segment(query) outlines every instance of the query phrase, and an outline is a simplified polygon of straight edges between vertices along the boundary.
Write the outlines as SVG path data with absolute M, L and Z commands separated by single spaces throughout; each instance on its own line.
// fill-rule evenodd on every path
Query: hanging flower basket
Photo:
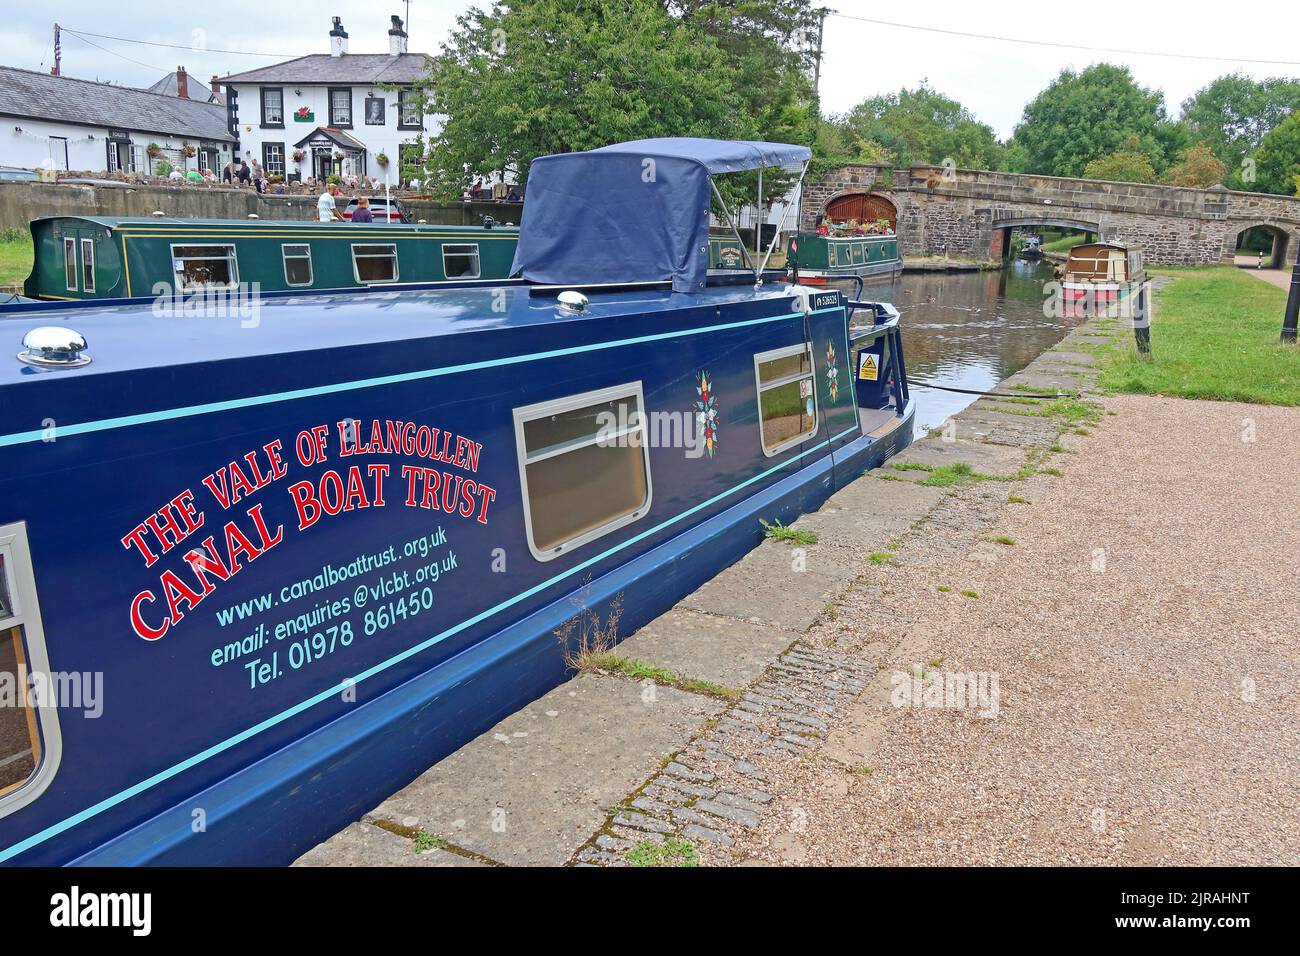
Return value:
M 305 151 L 301 149 L 295 149 L 292 155 L 294 161 L 301 164 L 305 157 Z
M 184 144 L 181 150 L 182 155 L 186 157 L 194 157 L 197 152 L 197 148 L 191 144 Z
M 343 151 L 336 150 L 333 154 L 333 159 L 337 161 L 342 161 L 345 157 Z
M 162 149 L 160 145 L 156 143 L 149 143 L 146 149 L 147 156 L 151 158 L 159 158 L 162 154 Z
M 389 162 L 389 157 L 383 151 L 377 153 L 375 158 L 377 163 L 382 167 L 388 166 Z

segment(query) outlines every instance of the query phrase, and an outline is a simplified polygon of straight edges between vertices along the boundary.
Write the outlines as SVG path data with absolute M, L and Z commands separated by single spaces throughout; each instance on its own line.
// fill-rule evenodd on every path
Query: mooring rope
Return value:
M 1065 397 L 1068 393 L 1058 392 L 1050 394 L 1022 392 L 1011 393 L 965 389 L 915 380 L 909 377 L 908 382 L 909 386 L 919 386 L 959 393 L 992 397 L 1016 398 L 1053 399 Z

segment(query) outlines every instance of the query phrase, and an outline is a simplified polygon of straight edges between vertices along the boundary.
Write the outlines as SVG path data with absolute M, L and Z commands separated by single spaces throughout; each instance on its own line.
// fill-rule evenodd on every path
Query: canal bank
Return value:
M 1068 451 L 1059 443 L 1063 430 L 1087 430 L 1103 417 L 1093 405 L 1071 399 L 982 399 L 889 463 L 842 490 L 821 509 L 771 538 L 647 627 L 586 662 L 586 670 L 440 762 L 353 825 L 300 858 L 299 865 L 525 865 L 734 862 L 730 852 L 768 820 L 790 817 L 781 784 L 789 770 L 821 756 L 877 677 L 905 622 L 899 621 L 859 645 L 825 639 L 825 631 L 895 563 L 909 536 L 928 526 L 965 528 L 965 520 L 948 509 L 970 483 L 1010 493 L 1056 479 Z M 1032 394 L 1089 387 L 1095 350 L 1119 333 L 1112 327 L 1081 328 L 1007 380 L 1003 387 Z M 617 622 L 601 621 L 592 630 L 616 630 Z M 898 603 L 885 592 L 884 608 Z

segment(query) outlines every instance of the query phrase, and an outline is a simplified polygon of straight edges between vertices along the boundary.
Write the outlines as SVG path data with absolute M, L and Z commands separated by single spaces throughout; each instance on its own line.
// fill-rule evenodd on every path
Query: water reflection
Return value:
M 917 432 L 939 424 L 979 397 L 923 387 L 921 381 L 974 390 L 988 390 L 1061 340 L 1071 328 L 1083 321 L 1083 317 L 1049 318 L 1044 314 L 1044 284 L 1054 280 L 1051 262 L 1015 260 L 1002 272 L 906 273 L 890 284 L 869 285 L 863 294 L 866 299 L 891 302 L 900 311 L 908 373 L 917 403 Z

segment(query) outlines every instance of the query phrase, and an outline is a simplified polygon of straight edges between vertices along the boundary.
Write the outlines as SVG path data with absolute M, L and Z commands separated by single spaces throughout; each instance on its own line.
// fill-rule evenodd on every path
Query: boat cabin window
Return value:
M 174 273 L 177 281 L 177 288 L 183 291 L 215 286 L 230 287 L 238 283 L 238 269 L 234 245 L 212 244 L 208 245 L 175 245 L 171 247 Z
M 76 239 L 66 236 L 63 240 L 63 246 L 65 262 L 65 286 L 68 291 L 76 291 L 78 287 L 77 282 L 78 271 L 77 262 Z
M 95 251 L 94 240 L 89 238 L 81 238 L 83 289 L 87 292 L 95 292 Z
M 811 345 L 806 343 L 763 353 L 754 356 L 759 403 L 761 438 L 764 453 L 769 457 L 814 435 L 818 429 L 815 373 Z
M 285 279 L 287 284 L 291 286 L 310 286 L 313 280 L 311 253 L 311 247 L 307 244 L 282 244 L 282 253 Z
M 651 499 L 649 445 L 641 382 L 634 383 L 516 409 L 514 416 L 527 535 L 531 551 L 538 560 L 549 560 L 639 519 L 648 512 Z
M 444 274 L 447 279 L 474 279 L 480 277 L 480 264 L 478 243 L 472 244 L 444 244 L 442 248 L 443 254 Z
M 48 784 L 56 768 L 60 751 L 55 702 L 48 691 L 54 685 L 49 680 L 33 681 L 32 673 L 49 676 L 35 596 L 25 534 L 22 524 L 0 526 L 0 686 L 7 691 L 0 703 L 0 818 L 37 798 Z
M 380 283 L 397 281 L 399 276 L 397 253 L 395 244 L 377 244 L 373 245 L 352 245 L 352 252 L 355 278 L 358 283 Z

